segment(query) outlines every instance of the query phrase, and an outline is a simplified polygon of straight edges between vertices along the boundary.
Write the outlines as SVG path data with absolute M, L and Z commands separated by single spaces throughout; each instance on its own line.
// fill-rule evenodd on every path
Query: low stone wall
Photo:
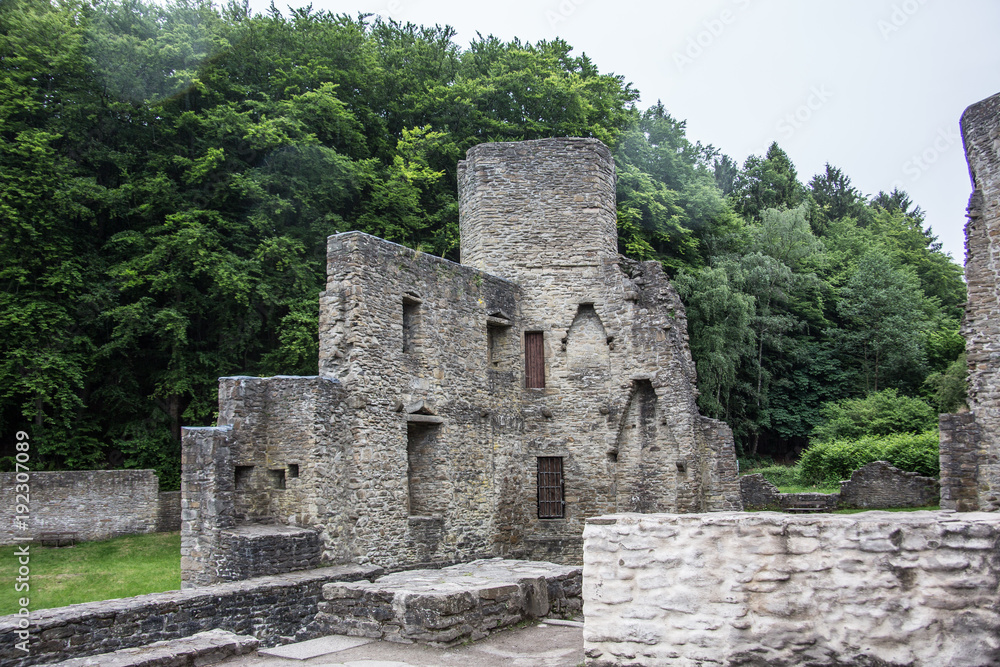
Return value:
M 267 525 L 252 524 L 219 531 L 219 547 L 216 554 L 218 578 L 225 581 L 233 581 L 315 568 L 320 564 L 322 549 L 319 534 L 313 530 L 282 525 Z
M 323 593 L 326 601 L 320 604 L 316 622 L 324 633 L 343 634 L 404 642 L 416 641 L 446 646 L 480 639 L 492 632 L 528 619 L 565 615 L 571 616 L 580 611 L 581 568 L 542 562 L 507 560 L 496 558 L 476 561 L 435 570 L 414 570 L 390 574 L 371 582 L 337 583 L 324 586 Z
M 220 584 L 198 588 L 76 605 L 34 612 L 30 618 L 28 655 L 17 649 L 19 622 L 18 615 L 0 617 L 0 666 L 22 667 L 105 653 L 193 635 L 206 630 L 221 629 L 258 638 L 265 647 L 282 643 L 283 638 L 309 639 L 320 635 L 308 632 L 307 626 L 315 620 L 324 584 L 375 578 L 382 572 L 380 568 L 348 565 Z
M 839 501 L 839 494 L 805 493 L 783 493 L 774 485 L 760 474 L 740 476 L 741 493 L 744 510 L 752 511 L 761 510 L 768 510 L 781 511 L 805 506 L 812 507 L 828 512 L 837 509 Z
M 158 512 L 156 532 L 173 532 L 180 531 L 181 525 L 181 491 L 172 491 L 158 493 Z
M 153 470 L 91 470 L 87 471 L 31 472 L 29 477 L 30 499 L 30 535 L 35 536 L 44 532 L 74 532 L 81 541 L 108 539 L 122 535 L 154 532 L 158 528 L 159 498 L 158 480 Z M 19 491 L 15 473 L 0 473 L 0 507 L 14 508 Z M 0 545 L 15 544 L 13 527 L 10 521 L 4 521 L 0 526 Z
M 790 666 L 797 665 L 942 665 L 966 667 L 1000 664 L 1000 620 L 995 597 L 1000 581 L 1000 518 L 997 514 L 934 512 L 892 513 L 868 512 L 854 515 L 809 515 L 725 513 L 692 515 L 615 515 L 590 519 L 585 531 L 584 602 L 586 664 L 598 667 L 629 665 L 685 667 L 707 664 Z
M 840 499 L 840 506 L 850 508 L 875 509 L 901 507 L 920 507 L 937 505 L 940 499 L 939 484 L 937 479 L 901 470 L 884 461 L 876 461 L 865 466 L 853 473 L 851 479 L 841 482 Z

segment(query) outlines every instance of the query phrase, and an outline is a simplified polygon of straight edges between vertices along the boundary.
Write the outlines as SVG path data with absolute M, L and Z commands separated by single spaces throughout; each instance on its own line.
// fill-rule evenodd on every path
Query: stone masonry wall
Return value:
M 256 637 L 264 646 L 273 646 L 289 639 L 304 640 L 321 636 L 308 628 L 315 618 L 325 583 L 373 579 L 382 573 L 377 567 L 339 566 L 303 572 L 214 585 L 186 591 L 173 591 L 43 610 L 32 612 L 28 656 L 16 648 L 19 616 L 0 616 L 0 663 L 6 667 L 25 667 L 110 652 L 125 648 L 144 646 L 154 642 L 190 636 L 210 629 L 220 629 Z
M 519 342 L 527 331 L 543 334 L 545 388 L 527 388 L 520 384 L 525 444 L 513 460 L 526 473 L 528 489 L 533 490 L 538 457 L 562 458 L 566 503 L 564 518 L 537 518 L 534 493 L 521 491 L 519 515 L 525 518 L 525 553 L 536 559 L 578 563 L 585 517 L 616 511 L 696 511 L 740 508 L 731 431 L 723 424 L 701 418 L 695 404 L 695 370 L 688 348 L 686 320 L 682 303 L 658 263 L 629 261 L 617 254 L 614 163 L 606 146 L 592 139 L 552 139 L 526 142 L 480 144 L 470 149 L 458 168 L 462 262 L 516 282 L 521 287 Z
M 353 231 L 328 238 L 328 282 L 320 307 L 320 374 L 343 383 L 353 413 L 346 424 L 350 438 L 343 504 L 328 502 L 328 511 L 343 514 L 351 560 L 387 566 L 453 562 L 517 551 L 522 540 L 519 528 L 526 522 L 509 504 L 530 484 L 513 458 L 520 452 L 523 425 L 518 402 L 521 379 L 518 342 L 510 340 L 519 329 L 518 287 L 504 280 L 455 263 Z
M 949 437 L 942 431 L 941 452 L 943 464 L 948 457 L 948 466 L 942 465 L 942 506 L 993 511 L 1000 509 L 1000 241 L 1000 93 L 971 106 L 963 114 L 961 122 L 964 143 L 973 189 L 968 208 L 965 269 L 968 297 L 962 329 L 965 338 L 969 372 L 967 401 L 973 419 L 979 428 L 972 458 L 961 437 Z M 969 479 L 951 474 L 957 465 L 975 474 L 974 486 L 965 486 Z M 958 422 L 945 420 L 944 426 L 961 426 Z M 956 445 L 960 448 L 953 453 L 950 448 Z M 967 435 L 969 431 L 967 422 L 963 429 Z M 975 499 L 968 497 L 975 489 Z
M 158 493 L 158 501 L 157 532 L 173 532 L 181 530 L 181 495 L 180 491 L 172 491 Z
M 330 378 L 277 376 L 270 378 L 233 377 L 220 379 L 218 427 L 185 429 L 182 457 L 182 579 L 185 586 L 204 585 L 237 577 L 277 573 L 295 566 L 310 567 L 317 564 L 313 553 L 299 549 L 302 533 L 271 531 L 265 541 L 279 552 L 283 547 L 271 543 L 287 540 L 287 551 L 298 555 L 277 561 L 271 566 L 249 559 L 253 554 L 239 547 L 240 538 L 230 533 L 224 541 L 219 532 L 248 526 L 277 524 L 307 529 L 320 536 L 322 560 L 329 563 L 349 561 L 350 543 L 342 537 L 351 516 L 345 497 L 349 450 L 347 416 L 351 409 L 344 403 L 342 386 Z
M 101 540 L 128 534 L 150 533 L 157 530 L 159 505 L 158 492 L 158 480 L 153 470 L 93 470 L 89 471 L 35 472 L 30 473 L 30 534 L 35 535 L 42 532 L 65 531 L 75 532 L 80 541 Z M 0 501 L 3 507 L 14 508 L 19 493 L 14 473 L 0 473 Z M 0 545 L 14 544 L 13 526 L 6 520 L 0 527 Z
M 940 448 L 940 505 L 942 509 L 961 511 L 974 511 L 979 507 L 978 490 L 978 471 L 981 439 L 979 427 L 972 412 L 954 414 L 943 414 L 939 416 Z
M 940 496 L 938 479 L 922 476 L 916 473 L 903 471 L 884 461 L 877 461 L 868 464 L 853 473 L 850 480 L 840 482 L 840 506 L 850 508 L 874 509 L 904 507 L 922 507 L 938 505 Z
M 685 667 L 708 664 L 784 667 L 800 665 L 947 665 L 951 667 L 978 667 L 1000 663 L 1000 616 L 996 604 L 1000 565 L 995 555 L 1000 544 L 1000 516 L 985 513 L 961 514 L 931 512 L 897 513 L 868 512 L 859 514 L 794 516 L 781 514 L 621 515 L 591 519 L 585 533 L 584 602 L 586 664 L 596 666 L 629 665 Z

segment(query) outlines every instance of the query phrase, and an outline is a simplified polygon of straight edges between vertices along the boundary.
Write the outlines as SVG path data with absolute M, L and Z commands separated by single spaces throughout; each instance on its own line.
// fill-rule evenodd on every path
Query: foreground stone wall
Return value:
M 123 535 L 156 532 L 159 519 L 159 484 L 154 470 L 94 470 L 90 471 L 30 472 L 30 534 L 34 536 L 42 532 L 65 531 L 75 532 L 80 541 L 107 539 Z M 0 473 L 0 506 L 14 509 L 19 491 L 15 473 Z M 14 531 L 10 521 L 4 521 L 0 527 L 0 545 L 14 544 Z
M 971 106 L 962 114 L 961 124 L 964 144 L 973 188 L 968 207 L 965 272 L 968 294 L 962 329 L 966 342 L 968 369 L 968 415 L 943 416 L 941 422 L 942 506 L 950 509 L 995 511 L 1000 509 L 1000 331 L 1000 93 Z
M 995 597 L 1000 583 L 1000 519 L 997 515 L 918 512 L 908 514 L 870 512 L 853 515 L 713 514 L 691 515 L 616 515 L 591 519 L 585 532 L 584 596 L 585 646 L 589 666 L 631 665 L 685 667 L 708 664 L 784 667 L 807 664 L 838 666 L 911 665 L 986 666 L 1000 663 L 1000 621 Z
M 6 667 L 25 667 L 142 646 L 159 641 L 187 637 L 206 630 L 219 629 L 256 637 L 264 646 L 273 646 L 288 638 L 303 640 L 320 636 L 307 627 L 315 620 L 324 584 L 374 578 L 382 572 L 377 567 L 341 566 L 209 586 L 187 591 L 173 591 L 37 611 L 32 614 L 28 656 L 16 648 L 19 616 L 0 616 L 0 663 Z

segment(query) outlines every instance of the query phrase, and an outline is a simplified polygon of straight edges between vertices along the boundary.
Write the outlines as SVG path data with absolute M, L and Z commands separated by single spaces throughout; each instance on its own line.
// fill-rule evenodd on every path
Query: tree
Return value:
M 861 258 L 845 286 L 839 289 L 841 300 L 836 308 L 847 326 L 837 334 L 851 352 L 857 355 L 861 363 L 866 392 L 876 392 L 890 384 L 903 382 L 917 375 L 926 362 L 921 341 L 927 324 L 923 306 L 923 297 L 916 279 L 910 272 L 894 267 L 890 256 L 880 250 L 873 250 Z
M 736 179 L 734 190 L 730 196 L 735 210 L 748 219 L 759 220 L 764 210 L 772 208 L 795 208 L 803 202 L 805 190 L 798 180 L 795 168 L 787 154 L 775 143 L 771 144 L 763 158 L 752 155 L 747 158 L 741 171 Z

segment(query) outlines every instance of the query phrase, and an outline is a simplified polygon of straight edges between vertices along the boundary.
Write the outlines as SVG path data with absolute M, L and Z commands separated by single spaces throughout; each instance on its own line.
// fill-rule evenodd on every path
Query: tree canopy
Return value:
M 638 93 L 621 75 L 607 74 L 561 39 L 532 43 L 479 36 L 465 49 L 454 43 L 454 30 L 304 9 L 253 15 L 238 1 L 219 7 L 202 0 L 6 0 L 0 4 L 0 276 L 0 428 L 9 433 L 29 423 L 40 468 L 156 467 L 166 489 L 178 483 L 180 426 L 212 421 L 219 375 L 315 374 L 317 361 L 317 295 L 324 285 L 326 235 L 354 229 L 458 260 L 457 160 L 479 142 L 570 136 L 597 137 L 613 149 L 617 165 L 619 242 L 622 253 L 663 263 L 687 302 L 703 412 L 730 422 L 745 450 L 803 444 L 819 421 L 824 403 L 887 388 L 954 403 L 955 361 L 963 350 L 957 327 L 965 292 L 960 267 L 942 252 L 914 203 L 901 190 L 866 197 L 833 165 L 803 185 L 789 156 L 776 144 L 740 165 L 714 147 L 691 142 L 663 103 L 637 110 Z

